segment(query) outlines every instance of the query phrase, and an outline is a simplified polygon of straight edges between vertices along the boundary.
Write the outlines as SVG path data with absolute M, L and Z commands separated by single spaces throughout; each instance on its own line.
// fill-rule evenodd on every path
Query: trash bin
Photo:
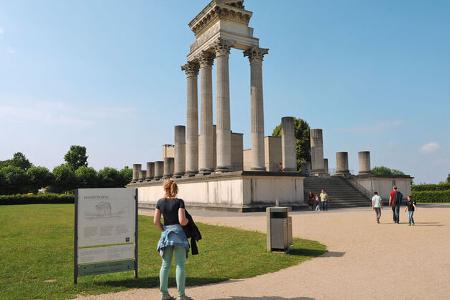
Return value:
M 292 243 L 292 218 L 288 216 L 288 212 L 290 211 L 290 207 L 266 207 L 267 225 L 267 251 L 288 251 L 290 246 Z

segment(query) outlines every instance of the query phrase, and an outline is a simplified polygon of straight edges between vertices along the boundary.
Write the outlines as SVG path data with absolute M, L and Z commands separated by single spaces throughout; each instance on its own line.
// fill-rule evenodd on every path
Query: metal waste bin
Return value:
M 292 243 L 292 218 L 288 216 L 288 212 L 290 211 L 290 207 L 266 207 L 267 225 L 267 251 L 287 251 Z

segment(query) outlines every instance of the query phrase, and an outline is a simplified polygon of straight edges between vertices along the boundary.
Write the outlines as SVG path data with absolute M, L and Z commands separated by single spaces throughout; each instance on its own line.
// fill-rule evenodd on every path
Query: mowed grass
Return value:
M 73 246 L 74 206 L 70 204 L 45 204 L 43 205 L 28 205 L 0 206 L 0 299 L 67 299 L 81 295 L 107 293 L 133 288 L 145 288 L 158 287 L 159 283 L 158 277 L 161 259 L 156 251 L 156 245 L 159 238 L 159 233 L 152 224 L 152 218 L 139 215 L 139 279 L 134 279 L 132 272 L 115 273 L 96 276 L 80 277 L 76 287 L 73 283 Z M 326 252 L 326 247 L 315 241 L 296 239 L 293 249 L 290 254 L 266 253 L 266 236 L 260 233 L 224 227 L 198 224 L 204 238 L 199 243 L 199 255 L 189 257 L 186 264 L 188 286 L 219 282 L 231 279 L 247 278 L 261 274 L 276 271 L 299 263 Z M 171 274 L 171 285 L 175 284 L 173 274 Z

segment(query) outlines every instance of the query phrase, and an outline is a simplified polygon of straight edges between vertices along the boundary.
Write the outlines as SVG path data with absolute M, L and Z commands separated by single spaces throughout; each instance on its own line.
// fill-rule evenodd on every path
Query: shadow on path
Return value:
M 234 296 L 230 296 L 232 297 L 224 298 L 215 298 L 211 300 L 257 300 L 255 299 L 262 300 L 314 300 L 314 298 L 306 297 L 285 298 L 283 297 L 273 296 L 253 297 L 248 297 Z
M 132 278 L 123 280 L 112 280 L 97 282 L 94 284 L 101 286 L 123 287 L 130 288 L 154 288 L 159 287 L 159 277 L 145 277 L 136 279 Z M 225 277 L 221 278 L 196 278 L 188 277 L 186 280 L 186 286 L 197 286 L 217 283 L 227 281 L 232 281 Z M 171 277 L 169 279 L 169 287 L 176 287 L 176 283 L 175 278 Z

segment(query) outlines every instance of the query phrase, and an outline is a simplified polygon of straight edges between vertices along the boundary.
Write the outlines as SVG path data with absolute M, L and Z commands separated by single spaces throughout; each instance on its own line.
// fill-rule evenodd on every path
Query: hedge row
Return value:
M 27 194 L 5 195 L 0 195 L 0 205 L 5 205 L 26 204 L 57 204 L 74 203 L 74 195 L 66 194 L 58 194 L 49 193 L 45 194 Z
M 450 184 L 421 184 L 419 185 L 413 185 L 412 187 L 412 191 L 449 191 L 450 189 Z
M 444 191 L 413 191 L 412 195 L 415 200 L 419 203 L 450 203 L 450 190 L 446 190 Z

